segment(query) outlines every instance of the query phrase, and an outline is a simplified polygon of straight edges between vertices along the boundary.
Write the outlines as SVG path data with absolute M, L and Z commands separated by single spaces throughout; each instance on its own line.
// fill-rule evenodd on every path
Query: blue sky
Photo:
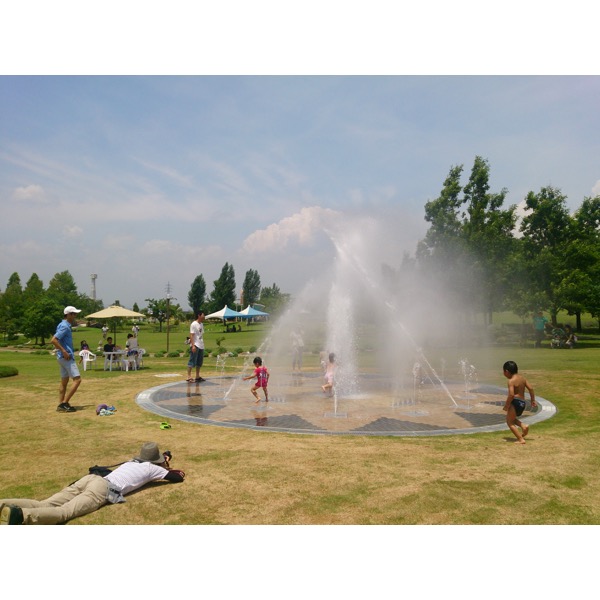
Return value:
M 520 204 L 527 192 L 549 184 L 561 188 L 574 210 L 586 196 L 600 193 L 599 130 L 600 80 L 597 72 L 595 23 L 587 3 L 574 3 L 572 12 L 550 2 L 539 12 L 537 4 L 513 0 L 482 5 L 471 1 L 415 3 L 312 1 L 281 3 L 270 0 L 205 4 L 183 0 L 170 10 L 155 0 L 147 0 L 141 13 L 134 3 L 103 2 L 102 10 L 70 0 L 24 0 L 0 8 L 4 27 L 0 48 L 0 290 L 16 270 L 24 283 L 35 271 L 47 285 L 54 273 L 70 270 L 81 292 L 90 293 L 90 274 L 97 273 L 97 295 L 107 305 L 117 300 L 127 306 L 164 295 L 167 284 L 183 306 L 195 275 L 203 274 L 209 291 L 226 261 L 234 266 L 239 291 L 247 269 L 258 269 L 263 285 L 277 284 L 283 291 L 296 294 L 335 257 L 332 245 L 322 231 L 334 220 L 376 218 L 384 232 L 371 242 L 392 267 L 425 236 L 424 204 L 438 194 L 451 165 L 463 164 L 465 182 L 477 154 L 490 161 L 492 192 L 508 188 L 507 204 Z
M 82 292 L 90 292 L 90 273 L 98 273 L 97 294 L 107 306 L 116 299 L 129 306 L 164 294 L 167 283 L 184 306 L 193 277 L 202 273 L 209 291 L 226 261 L 234 266 L 239 289 L 248 268 L 258 269 L 263 285 L 277 284 L 284 292 L 296 293 L 334 252 L 321 233 L 323 209 L 334 210 L 341 220 L 347 215 L 379 218 L 390 227 L 387 239 L 372 242 L 384 246 L 391 265 L 398 264 L 404 251 L 412 253 L 425 232 L 424 203 L 438 194 L 451 165 L 464 164 L 466 181 L 476 154 L 490 161 L 492 191 L 508 188 L 507 204 L 519 204 L 527 192 L 550 184 L 567 194 L 570 208 L 576 209 L 585 196 L 600 194 L 600 78 L 591 76 L 172 76 L 127 77 L 7 76 L 0 78 L 0 201 L 2 208 L 0 286 L 4 288 L 11 272 L 18 271 L 24 283 L 34 271 L 47 283 L 54 273 L 69 269 Z

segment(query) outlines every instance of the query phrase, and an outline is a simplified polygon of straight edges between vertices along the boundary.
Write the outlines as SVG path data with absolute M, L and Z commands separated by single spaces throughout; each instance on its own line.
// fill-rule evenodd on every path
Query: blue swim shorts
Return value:
M 516 413 L 517 416 L 521 416 L 524 411 L 526 404 L 524 400 L 519 398 L 513 398 L 512 403 L 511 401 L 512 406 L 514 406 Z

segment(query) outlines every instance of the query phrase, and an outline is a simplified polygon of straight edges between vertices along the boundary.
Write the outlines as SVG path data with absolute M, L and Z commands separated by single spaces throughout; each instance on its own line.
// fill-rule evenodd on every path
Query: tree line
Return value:
M 462 185 L 463 164 L 451 167 L 438 197 L 425 204 L 425 219 L 430 224 L 424 239 L 419 242 L 414 260 L 406 256 L 398 269 L 384 267 L 388 282 L 398 281 L 402 274 L 417 274 L 442 281 L 448 293 L 448 301 L 469 312 L 484 315 L 484 324 L 491 324 L 493 312 L 509 310 L 525 319 L 540 311 L 548 311 L 554 324 L 560 310 L 576 317 L 576 330 L 581 331 L 581 314 L 587 313 L 600 320 L 600 196 L 585 197 L 579 207 L 571 215 L 566 204 L 567 198 L 557 187 L 546 186 L 537 191 L 529 191 L 524 199 L 524 210 L 522 216 L 517 213 L 517 205 L 503 207 L 507 189 L 492 192 L 489 185 L 490 167 L 487 160 L 476 155 L 467 183 Z
M 213 282 L 213 291 L 207 296 L 206 282 L 202 274 L 197 275 L 192 283 L 188 296 L 188 303 L 192 309 L 192 313 L 196 314 L 201 310 L 208 314 L 220 310 L 226 305 L 233 309 L 237 301 L 236 292 L 235 270 L 233 266 L 226 262 L 221 271 L 219 278 Z M 275 282 L 272 286 L 262 287 L 259 273 L 255 269 L 250 269 L 246 272 L 243 282 L 239 301 L 243 308 L 259 303 L 264 307 L 265 312 L 276 313 L 290 301 L 290 295 L 282 292 Z
M 24 287 L 17 271 L 10 276 L 4 291 L 0 291 L 0 331 L 4 339 L 14 339 L 19 332 L 43 345 L 54 334 L 58 322 L 62 319 L 64 306 L 73 305 L 82 310 L 82 315 L 91 314 L 105 307 L 102 300 L 96 300 L 78 292 L 76 283 L 68 270 L 54 275 L 46 288 L 37 274 L 33 273 Z M 147 306 L 140 309 L 136 301 L 132 309 L 156 320 L 161 328 L 167 318 L 178 320 L 189 319 L 201 309 L 207 314 L 218 311 L 226 305 L 233 308 L 236 304 L 235 270 L 232 265 L 226 262 L 218 279 L 214 281 L 214 290 L 207 296 L 205 279 L 202 274 L 195 277 L 188 294 L 188 302 L 192 309 L 188 314 L 178 303 L 165 299 L 145 298 Z M 276 283 L 269 287 L 261 287 L 260 277 L 257 271 L 250 269 L 246 274 L 243 285 L 242 299 L 244 306 L 260 303 L 266 312 L 276 314 L 290 301 L 290 294 L 282 293 Z M 116 299 L 113 304 L 121 304 Z
M 162 331 L 162 323 L 169 317 L 181 318 L 196 315 L 202 310 L 206 314 L 219 311 L 225 306 L 234 309 L 237 303 L 235 271 L 233 266 L 226 262 L 222 269 L 218 279 L 213 281 L 213 290 L 207 296 L 207 286 L 203 275 L 199 274 L 194 278 L 187 296 L 188 303 L 191 308 L 190 314 L 186 315 L 180 305 L 167 302 L 167 298 L 146 298 L 147 308 L 139 311 L 156 319 Z M 271 286 L 262 287 L 260 277 L 256 270 L 251 269 L 246 272 L 242 287 L 240 302 L 243 308 L 259 303 L 265 312 L 275 316 L 290 301 L 291 297 L 289 293 L 283 293 L 275 283 Z

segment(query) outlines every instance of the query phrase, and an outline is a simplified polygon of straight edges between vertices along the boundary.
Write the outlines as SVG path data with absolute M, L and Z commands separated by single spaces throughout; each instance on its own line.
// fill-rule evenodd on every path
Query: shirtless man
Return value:
M 525 444 L 524 437 L 529 433 L 529 426 L 521 422 L 518 418 L 523 412 L 525 408 L 525 388 L 529 392 L 532 408 L 537 407 L 534 390 L 524 376 L 518 374 L 518 365 L 513 361 L 507 361 L 503 366 L 503 374 L 508 380 L 508 395 L 503 410 L 507 412 L 506 421 L 509 428 L 518 440 L 514 443 Z M 519 432 L 518 426 L 522 432 Z

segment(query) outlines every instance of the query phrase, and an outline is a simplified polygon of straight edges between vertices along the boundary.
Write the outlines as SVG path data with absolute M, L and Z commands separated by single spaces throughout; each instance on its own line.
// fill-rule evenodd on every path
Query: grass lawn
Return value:
M 233 352 L 239 349 L 247 352 L 253 347 L 258 348 L 264 337 L 268 327 L 268 323 L 241 324 L 241 331 L 231 332 L 226 332 L 221 324 L 206 321 L 204 338 L 206 350 L 216 352 L 222 349 Z M 159 352 L 179 352 L 183 354 L 187 349 L 185 342 L 186 338 L 189 334 L 189 324 L 180 324 L 170 327 L 167 340 L 166 324 L 160 331 L 157 325 L 145 325 L 141 326 L 139 337 L 139 345 L 152 355 Z M 73 335 L 75 345 L 78 349 L 82 340 L 86 340 L 92 352 L 103 346 L 102 331 L 96 328 L 77 327 Z M 121 328 L 116 331 L 116 343 L 124 348 L 130 328 Z M 111 330 L 107 335 L 114 338 L 115 335 Z
M 156 358 L 154 354 L 166 349 L 166 333 L 142 329 L 139 344 L 148 350 L 143 371 L 131 372 L 82 371 L 82 384 L 72 403 L 81 410 L 72 414 L 57 414 L 58 370 L 54 356 L 13 348 L 0 349 L 0 365 L 18 368 L 18 376 L 0 378 L 0 409 L 4 426 L 0 442 L 0 498 L 15 497 L 45 498 L 86 473 L 90 465 L 119 463 L 136 455 L 144 441 L 157 441 L 161 449 L 173 451 L 173 466 L 187 472 L 186 482 L 177 485 L 153 484 L 127 497 L 127 503 L 103 508 L 67 524 L 204 525 L 600 525 L 600 372 L 600 338 L 592 331 L 581 337 L 580 347 L 573 350 L 534 349 L 515 345 L 432 349 L 426 352 L 432 363 L 442 358 L 451 366 L 466 357 L 477 367 L 480 382 L 506 386 L 501 370 L 504 360 L 515 360 L 540 395 L 557 405 L 558 415 L 532 427 L 526 446 L 515 445 L 509 431 L 455 436 L 409 438 L 390 437 L 317 436 L 234 429 L 172 421 L 172 429 L 160 430 L 161 417 L 142 411 L 133 400 L 140 391 L 165 382 L 156 375 L 185 372 L 186 356 Z M 178 556 L 180 565 L 201 553 L 205 562 L 220 559 L 213 567 L 226 579 L 233 559 L 245 566 L 246 581 L 253 579 L 264 559 L 283 573 L 291 569 L 289 540 L 311 547 L 319 569 L 343 571 L 343 580 L 333 587 L 353 598 L 349 569 L 362 573 L 366 564 L 362 552 L 386 561 L 408 565 L 419 555 L 415 573 L 436 561 L 438 571 L 456 559 L 454 529 L 441 528 L 442 539 L 431 537 L 429 528 L 385 529 L 388 538 L 371 538 L 382 529 L 327 528 L 340 545 L 332 547 L 328 537 L 321 542 L 312 529 L 277 529 L 241 529 L 242 538 L 232 538 L 229 528 L 203 528 L 201 548 L 190 554 L 174 540 L 171 528 L 161 528 L 160 538 L 153 529 L 149 544 L 162 539 L 170 556 Z M 492 577 L 501 577 L 502 561 L 515 559 L 493 553 L 500 548 L 529 563 L 543 550 L 532 546 L 532 537 L 520 541 L 514 528 L 484 529 L 485 540 L 470 533 L 480 528 L 461 528 L 461 539 L 469 539 L 469 546 L 461 551 L 466 570 L 490 568 Z M 258 347 L 269 328 L 260 324 L 240 333 L 223 334 L 220 326 L 210 326 L 205 337 L 207 347 L 216 347 L 216 339 L 225 336 L 227 349 Z M 170 349 L 184 349 L 187 326 L 171 332 Z M 94 407 L 102 402 L 117 406 L 116 416 L 96 417 Z M 79 330 L 75 334 L 76 343 L 85 337 L 93 348 L 102 333 Z M 215 358 L 206 358 L 202 373 L 207 377 L 217 374 Z M 518 588 L 539 593 L 539 581 L 529 579 Z M 33 551 L 42 563 L 53 548 L 53 537 L 48 548 Z M 583 545 L 570 545 L 567 558 L 580 557 Z M 242 369 L 242 357 L 228 361 L 228 370 Z M 558 555 L 560 539 L 553 535 L 551 560 Z M 193 545 L 198 541 L 195 528 L 176 529 L 187 532 Z M 89 567 L 85 553 L 77 557 L 85 570 Z M 118 332 L 118 342 L 124 342 L 127 332 Z M 52 531 L 77 531 L 83 528 L 69 527 Z M 317 368 L 311 356 L 304 364 Z M 101 534 L 114 529 L 94 528 Z M 265 557 L 253 555 L 259 548 Z M 335 560 L 344 555 L 342 566 Z
M 45 497 L 84 474 L 92 464 L 113 464 L 134 456 L 144 441 L 154 440 L 174 454 L 173 465 L 188 473 L 182 486 L 158 485 L 138 493 L 123 505 L 108 507 L 76 520 L 71 524 L 600 524 L 599 374 L 600 342 L 593 334 L 583 337 L 580 348 L 565 350 L 501 347 L 450 348 L 428 352 L 433 360 L 438 352 L 452 365 L 465 355 L 476 364 L 480 381 L 505 386 L 500 367 L 505 360 L 515 360 L 539 393 L 559 407 L 557 417 L 533 426 L 526 447 L 514 445 L 509 432 L 424 438 L 320 436 L 257 432 L 176 422 L 171 430 L 159 430 L 160 417 L 141 410 L 133 401 L 138 392 L 165 382 L 156 375 L 185 372 L 186 358 L 153 358 L 153 353 L 166 348 L 165 332 L 141 331 L 139 344 L 149 350 L 143 371 L 133 372 L 82 371 L 83 382 L 72 403 L 82 409 L 73 414 L 56 414 L 58 370 L 53 356 L 5 349 L 0 354 L 0 365 L 15 365 L 20 375 L 0 379 L 0 408 L 3 416 L 2 455 L 12 457 L 0 465 L 0 497 Z M 225 335 L 228 348 L 258 346 L 267 329 L 262 324 L 249 332 L 223 334 L 220 326 L 206 333 L 207 347 Z M 96 417 L 94 407 L 102 402 L 118 407 L 114 417 Z M 216 373 L 215 359 L 207 358 L 203 372 L 206 377 Z M 186 328 L 169 334 L 179 342 L 185 339 Z M 241 367 L 242 358 L 228 363 L 230 371 Z M 75 338 L 90 337 L 89 332 L 77 331 Z

